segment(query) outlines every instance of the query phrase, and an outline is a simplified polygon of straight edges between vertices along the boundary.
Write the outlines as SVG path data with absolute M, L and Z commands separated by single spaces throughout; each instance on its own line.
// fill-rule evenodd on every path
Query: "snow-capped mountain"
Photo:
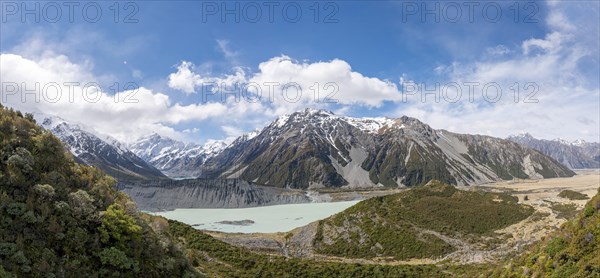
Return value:
M 578 140 L 571 142 L 559 138 L 552 140 L 537 139 L 527 133 L 517 135 L 508 137 L 507 139 L 537 150 L 553 158 L 571 169 L 594 168 L 600 168 L 600 143 L 589 143 L 582 140 Z
M 196 177 L 200 174 L 202 164 L 209 158 L 217 154 L 228 145 L 223 141 L 213 140 L 203 145 L 199 145 L 192 143 L 184 143 L 155 133 L 141 138 L 129 146 L 129 149 L 147 162 L 163 172 L 166 175 L 172 178 L 183 178 Z
M 34 117 L 38 123 L 58 137 L 62 142 L 68 146 L 75 159 L 79 162 L 98 167 L 110 175 L 119 179 L 129 180 L 132 179 L 161 179 L 166 178 L 160 171 L 147 163 L 132 152 L 127 149 L 125 145 L 110 137 L 97 135 L 88 128 L 80 124 L 71 123 L 59 117 L 47 115 L 39 113 L 34 113 Z
M 327 111 L 311 109 L 280 117 L 254 137 L 249 139 L 239 138 L 217 155 L 206 160 L 201 173 L 202 177 L 238 178 L 259 184 L 290 188 L 390 186 L 408 186 L 422 184 L 434 179 L 454 184 L 477 184 L 504 179 L 521 178 L 543 178 L 574 175 L 572 171 L 541 153 L 506 140 L 486 136 L 458 134 L 442 130 L 435 130 L 416 119 L 405 116 L 397 119 L 379 118 L 355 118 L 339 116 Z

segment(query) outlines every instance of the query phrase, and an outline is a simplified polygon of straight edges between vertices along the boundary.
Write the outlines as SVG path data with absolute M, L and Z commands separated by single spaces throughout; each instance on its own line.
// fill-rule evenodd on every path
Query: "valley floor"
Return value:
M 351 263 L 396 265 L 403 264 L 436 264 L 448 262 L 463 264 L 493 262 L 508 257 L 521 251 L 527 246 L 543 238 L 576 214 L 585 204 L 590 199 L 582 200 L 574 200 L 558 197 L 559 193 L 566 189 L 585 194 L 589 197 L 594 196 L 600 186 L 600 170 L 579 170 L 575 177 L 533 180 L 505 181 L 478 186 L 464 187 L 458 187 L 462 190 L 476 190 L 481 191 L 504 192 L 511 194 L 519 199 L 519 203 L 531 206 L 535 209 L 535 213 L 523 221 L 497 231 L 495 236 L 485 238 L 481 241 L 473 241 L 462 238 L 453 238 L 428 230 L 420 231 L 424 233 L 434 235 L 454 247 L 457 251 L 440 258 L 416 259 L 405 261 L 399 261 L 387 258 L 365 259 L 348 259 L 316 254 L 313 249 L 311 244 L 316 233 L 316 222 L 286 233 L 273 233 L 235 234 L 212 232 L 206 232 L 216 238 L 233 245 L 245 247 L 257 252 L 283 255 L 288 257 L 307 258 L 337 262 Z M 396 189 L 369 194 L 365 192 L 360 194 L 373 196 L 396 193 Z M 338 200 L 346 197 L 336 196 Z

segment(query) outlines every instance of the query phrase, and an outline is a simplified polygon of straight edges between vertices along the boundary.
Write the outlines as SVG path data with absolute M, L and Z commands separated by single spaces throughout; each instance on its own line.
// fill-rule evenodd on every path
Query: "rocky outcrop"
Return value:
M 244 181 L 231 179 L 221 180 L 195 179 L 197 180 L 170 180 L 154 181 L 122 182 L 117 185 L 118 189 L 128 194 L 138 205 L 141 210 L 152 211 L 169 210 L 177 208 L 241 208 L 285 204 L 306 203 L 311 201 L 302 191 L 275 188 L 255 185 Z

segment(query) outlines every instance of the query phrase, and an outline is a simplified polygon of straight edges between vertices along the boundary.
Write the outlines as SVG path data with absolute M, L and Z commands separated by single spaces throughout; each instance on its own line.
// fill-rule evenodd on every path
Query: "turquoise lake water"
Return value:
M 224 232 L 231 233 L 262 233 L 285 232 L 289 231 L 295 228 L 303 226 L 315 221 L 323 219 L 342 211 L 360 201 L 346 201 L 345 202 L 311 203 L 280 205 L 250 208 L 232 209 L 177 209 L 172 211 L 160 212 L 155 214 L 191 225 L 198 229 Z M 241 221 L 244 220 L 251 220 L 255 223 L 244 226 L 242 225 L 222 224 L 217 222 L 226 221 Z

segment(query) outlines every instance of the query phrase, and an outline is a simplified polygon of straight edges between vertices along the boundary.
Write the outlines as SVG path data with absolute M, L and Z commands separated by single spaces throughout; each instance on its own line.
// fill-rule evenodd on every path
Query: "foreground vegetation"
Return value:
M 302 259 L 287 258 L 282 256 L 273 256 L 255 253 L 243 248 L 235 247 L 213 238 L 183 223 L 169 220 L 169 236 L 178 241 L 187 252 L 188 257 L 194 266 L 200 271 L 210 277 L 448 277 L 449 275 L 433 265 L 411 266 L 396 266 L 351 264 L 327 262 Z
M 345 211 L 320 222 L 314 245 L 318 252 L 334 256 L 358 258 L 391 257 L 398 260 L 439 257 L 455 250 L 453 246 L 442 239 L 443 235 L 473 242 L 478 241 L 484 236 L 494 236 L 494 231 L 526 219 L 533 213 L 534 208 L 517 204 L 518 199 L 504 193 L 485 193 L 459 190 L 452 186 L 435 181 L 427 185 L 396 194 L 370 199 L 354 206 Z
M 557 218 L 566 219 L 568 220 L 573 218 L 577 216 L 578 210 L 578 208 L 576 204 L 570 203 L 566 203 L 566 204 L 554 202 L 550 202 L 550 206 L 551 210 L 555 213 Z
M 164 277 L 180 277 L 197 274 L 177 247 L 167 239 L 154 233 L 146 221 L 142 220 L 134 204 L 125 194 L 118 192 L 113 188 L 114 180 L 94 168 L 77 164 L 56 137 L 37 126 L 31 116 L 0 107 L 0 277 L 83 277 L 87 276 Z
M 560 230 L 549 236 L 543 241 L 533 245 L 530 250 L 494 273 L 493 276 L 516 277 L 600 277 L 600 187 L 597 195 L 590 200 L 576 218 L 564 224 Z

